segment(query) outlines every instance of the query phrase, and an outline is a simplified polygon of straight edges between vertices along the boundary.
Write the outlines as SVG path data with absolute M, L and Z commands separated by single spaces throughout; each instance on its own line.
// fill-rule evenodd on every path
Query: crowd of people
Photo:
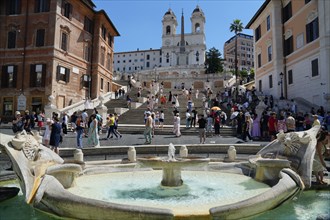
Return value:
M 76 136 L 77 149 L 83 149 L 83 137 L 88 138 L 87 143 L 89 146 L 98 147 L 100 146 L 100 138 L 99 134 L 104 126 L 107 130 L 107 139 L 115 137 L 120 138 L 123 136 L 117 131 L 119 118 L 116 113 L 108 115 L 104 124 L 103 119 L 95 108 L 94 111 L 89 117 L 86 108 L 81 113 L 74 112 L 70 117 L 65 111 L 60 117 L 58 113 L 53 112 L 52 117 L 45 119 L 44 113 L 34 114 L 30 114 L 27 109 L 22 116 L 20 111 L 15 111 L 15 117 L 12 122 L 12 129 L 14 133 L 23 132 L 21 131 L 31 132 L 32 129 L 36 129 L 42 137 L 42 143 L 46 146 L 51 148 L 54 152 L 58 153 L 59 151 L 58 147 L 68 133 L 69 127 Z M 38 128 L 35 128 L 35 123 L 37 123 Z M 41 130 L 42 126 L 45 129 Z
M 268 140 L 272 141 L 276 138 L 276 134 L 282 130 L 285 134 L 287 132 L 298 131 L 302 131 L 307 130 L 316 125 L 320 125 L 325 126 L 326 130 L 330 130 L 330 111 L 325 112 L 322 106 L 315 112 L 311 108 L 311 112 L 304 113 L 301 111 L 297 111 L 297 107 L 293 102 L 292 106 L 288 106 L 288 108 L 281 109 L 275 108 L 270 105 L 266 105 L 266 107 L 259 116 L 255 109 L 251 109 L 242 107 L 235 105 L 231 108 L 231 114 L 237 114 L 233 120 L 233 124 L 236 125 L 236 131 L 237 135 L 245 141 L 247 137 L 251 140 L 255 139 L 260 140 Z
M 145 125 L 145 134 L 146 144 L 150 144 L 155 128 L 163 128 L 164 120 L 164 111 L 168 109 L 172 113 L 173 127 L 172 131 L 176 137 L 181 137 L 181 121 L 185 119 L 185 128 L 189 129 L 197 126 L 200 138 L 200 144 L 204 143 L 207 135 L 213 136 L 214 135 L 220 136 L 220 128 L 226 125 L 227 116 L 226 112 L 221 110 L 220 105 L 221 104 L 220 100 L 221 93 L 219 92 L 214 97 L 212 89 L 208 88 L 201 92 L 198 89 L 194 90 L 193 85 L 189 88 L 186 88 L 185 83 L 181 83 L 181 86 L 176 86 L 175 90 L 170 90 L 167 96 L 163 91 L 163 83 L 160 83 L 160 89 L 158 94 L 148 94 L 147 108 L 144 113 Z M 198 108 L 194 106 L 194 101 L 198 100 L 202 101 L 202 106 Z M 186 107 L 180 108 L 182 100 L 186 102 L 182 105 Z M 138 94 L 140 94 L 141 89 L 139 89 Z M 185 108 L 185 112 L 181 111 Z M 160 105 L 158 104 L 160 99 Z
M 278 132 L 282 132 L 301 131 L 306 130 L 316 125 L 320 125 L 324 126 L 326 130 L 330 131 L 330 111 L 326 112 L 322 106 L 315 111 L 313 107 L 310 112 L 306 113 L 298 112 L 298 107 L 294 101 L 288 102 L 286 108 L 281 109 L 275 104 L 272 96 L 265 96 L 263 100 L 259 100 L 255 93 L 255 89 L 243 91 L 241 88 L 236 93 L 236 88 L 227 88 L 223 91 L 213 92 L 209 87 L 201 91 L 194 89 L 192 84 L 188 89 L 183 83 L 166 95 L 163 91 L 163 83 L 160 83 L 160 88 L 157 94 L 148 93 L 148 106 L 144 114 L 145 132 L 144 130 L 145 144 L 150 144 L 155 134 L 155 129 L 163 129 L 164 125 L 166 108 L 172 112 L 173 129 L 173 134 L 177 137 L 181 137 L 181 121 L 184 120 L 185 128 L 189 129 L 196 126 L 199 131 L 200 143 L 205 143 L 207 136 L 216 136 L 220 137 L 221 129 L 224 125 L 236 127 L 237 136 L 244 141 L 263 140 L 274 140 Z M 58 147 L 62 139 L 68 132 L 69 127 L 76 135 L 77 148 L 83 148 L 83 137 L 88 138 L 87 145 L 96 147 L 100 146 L 100 132 L 104 126 L 107 131 L 106 139 L 117 138 L 122 138 L 122 134 L 117 130 L 119 118 L 116 113 L 110 114 L 104 120 L 95 108 L 94 111 L 89 117 L 86 110 L 79 112 L 75 112 L 70 116 L 65 112 L 60 116 L 54 112 L 52 118 L 45 118 L 43 111 L 39 113 L 25 111 L 23 117 L 17 110 L 13 124 L 13 131 L 18 132 L 23 130 L 30 131 L 36 127 L 43 136 L 43 142 L 46 146 L 50 146 L 55 152 L 58 152 Z M 259 102 L 264 102 L 266 107 L 260 115 L 256 112 L 256 107 Z M 198 108 L 194 106 L 194 102 L 198 100 L 202 101 L 202 106 Z M 118 96 L 123 96 L 126 91 L 118 90 Z M 138 97 L 141 96 L 142 89 L 138 89 Z M 185 100 L 184 107 L 180 107 L 182 100 Z M 41 127 L 45 127 L 44 131 L 41 131 Z M 185 109 L 184 113 L 181 109 Z

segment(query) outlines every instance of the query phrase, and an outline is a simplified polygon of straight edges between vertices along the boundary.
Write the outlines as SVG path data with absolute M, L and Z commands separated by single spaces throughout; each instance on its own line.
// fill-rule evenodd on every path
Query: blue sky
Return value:
M 185 20 L 185 33 L 191 33 L 191 28 L 190 17 L 197 4 L 203 11 L 206 18 L 205 30 L 207 51 L 214 46 L 217 49 L 223 54 L 223 46 L 226 41 L 234 35 L 229 29 L 230 25 L 234 19 L 240 19 L 245 27 L 263 3 L 264 0 L 198 0 L 166 0 L 144 0 L 93 0 L 96 6 L 96 10 L 104 9 L 117 29 L 121 36 L 115 38 L 115 52 L 133 51 L 138 49 L 145 50 L 152 48 L 157 49 L 161 48 L 162 25 L 162 19 L 166 11 L 171 8 L 177 17 L 178 23 L 177 32 L 180 32 L 181 24 L 181 14 L 183 9 Z M 243 33 L 252 35 L 252 30 L 244 30 Z

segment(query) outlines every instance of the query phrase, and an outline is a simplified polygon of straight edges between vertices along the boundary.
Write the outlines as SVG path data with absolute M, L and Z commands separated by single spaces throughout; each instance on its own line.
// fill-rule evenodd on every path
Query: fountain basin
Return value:
M 188 175 L 189 171 L 180 169 L 182 177 L 185 181 L 180 187 L 172 187 L 168 190 L 159 184 L 162 171 L 151 171 L 145 174 L 142 170 L 133 171 L 129 174 L 131 178 L 119 176 L 128 173 L 121 170 L 117 170 L 119 177 L 113 176 L 104 181 L 104 175 L 114 175 L 109 173 L 95 175 L 86 168 L 81 172 L 74 166 L 66 167 L 58 156 L 42 145 L 38 146 L 38 151 L 32 151 L 38 154 L 37 161 L 32 161 L 24 155 L 22 151 L 13 148 L 10 142 L 11 138 L 3 135 L 0 144 L 4 147 L 12 162 L 14 170 L 19 178 L 22 190 L 26 198 L 30 198 L 34 207 L 64 217 L 79 219 L 163 219 L 187 218 L 202 219 L 208 218 L 217 219 L 238 219 L 255 215 L 276 207 L 295 196 L 302 188 L 300 176 L 290 169 L 282 169 L 279 174 L 279 181 L 272 187 L 243 175 L 238 176 L 250 180 L 258 186 L 251 185 L 244 182 L 237 181 L 238 175 L 233 178 L 238 183 L 237 188 L 243 187 L 242 194 L 230 195 L 228 204 L 216 201 L 197 213 L 193 212 L 203 206 L 203 202 L 196 202 L 192 205 L 189 198 L 187 207 L 181 207 L 179 211 L 166 204 L 158 206 L 148 203 L 144 205 L 141 201 L 136 204 L 125 201 L 122 203 L 112 199 L 111 194 L 104 191 L 96 193 L 87 189 L 79 189 L 80 179 L 82 183 L 89 182 L 83 178 L 89 176 L 93 182 L 86 185 L 90 188 L 98 188 L 102 190 L 113 189 L 124 197 L 131 194 L 136 195 L 145 192 L 146 188 L 131 190 L 136 179 L 140 178 L 142 185 L 153 182 L 151 177 L 156 174 L 156 186 L 149 188 L 164 191 L 172 191 L 171 195 L 177 201 L 176 195 L 185 195 L 194 186 L 188 184 L 195 181 Z M 191 171 L 202 184 L 196 187 L 199 194 L 204 187 L 209 194 L 208 199 L 218 191 L 225 189 L 235 193 L 234 184 L 226 181 L 232 178 L 221 176 L 220 172 L 202 171 Z M 62 180 L 56 175 L 57 171 L 72 173 L 74 178 L 71 184 L 64 186 Z M 132 181 L 125 185 L 126 192 L 117 187 L 116 184 L 121 186 L 123 179 Z M 49 169 L 39 171 L 38 167 L 43 164 L 49 164 Z M 94 197 L 98 194 L 110 198 L 110 200 Z M 221 193 L 214 198 L 226 201 Z M 30 146 L 28 141 L 23 147 L 25 151 Z M 174 167 L 179 164 L 185 164 L 179 161 L 173 163 Z M 251 193 L 249 197 L 244 198 L 242 195 Z M 219 175 L 219 179 L 208 179 Z M 222 187 L 215 188 L 222 183 L 226 184 Z M 88 195 L 83 195 L 83 191 L 89 191 Z M 156 197 L 161 198 L 162 193 L 158 193 Z M 99 181 L 104 186 L 96 186 Z M 175 193 L 181 188 L 183 192 Z M 187 196 L 196 197 L 192 193 Z M 30 196 L 36 191 L 35 197 Z M 150 199 L 153 204 L 155 199 Z M 78 192 L 73 191 L 78 188 Z M 204 163 L 209 161 L 200 161 Z M 97 181 L 100 176 L 101 180 Z
M 162 186 L 175 187 L 177 187 L 183 185 L 183 181 L 181 177 L 181 170 L 184 168 L 189 167 L 193 167 L 197 166 L 201 167 L 205 166 L 211 161 L 207 158 L 196 157 L 176 158 L 172 160 L 168 160 L 168 158 L 162 157 L 148 157 L 146 158 L 138 158 L 137 160 L 139 164 L 139 165 L 147 167 L 156 168 L 162 168 L 163 172 L 163 175 L 161 183 Z
M 54 177 L 46 175 L 41 190 L 45 190 L 42 199 L 39 203 L 35 203 L 35 207 L 61 216 L 83 219 L 184 219 L 238 219 L 258 214 L 273 208 L 295 196 L 300 190 L 290 171 L 281 173 L 280 181 L 275 186 L 271 187 L 265 184 L 255 181 L 251 178 L 240 174 L 228 174 L 219 172 L 191 171 L 183 171 L 182 175 L 187 183 L 180 187 L 170 187 L 170 192 L 158 183 L 163 171 L 137 171 L 119 172 L 91 175 L 84 175 L 77 178 L 75 186 L 65 190 Z M 204 198 L 195 198 L 202 194 L 206 194 Z M 197 189 L 194 193 L 192 189 Z
M 251 178 L 240 174 L 226 173 L 211 171 L 206 172 L 204 171 L 188 170 L 182 171 L 182 176 L 185 180 L 185 184 L 179 187 L 164 187 L 159 184 L 159 180 L 162 175 L 162 170 L 150 171 L 140 171 L 118 172 L 95 175 L 85 175 L 77 178 L 75 187 L 68 189 L 69 192 L 82 197 L 120 204 L 124 206 L 128 205 L 161 209 L 165 207 L 173 212 L 174 216 L 209 216 L 209 208 L 226 205 L 238 202 L 242 200 L 251 198 L 258 194 L 262 194 L 270 189 L 269 185 L 255 181 Z M 147 176 L 148 181 L 145 181 Z

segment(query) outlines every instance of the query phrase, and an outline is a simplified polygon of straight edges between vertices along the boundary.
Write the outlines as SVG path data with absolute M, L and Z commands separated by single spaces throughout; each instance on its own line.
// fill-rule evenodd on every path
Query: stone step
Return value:
M 144 125 L 135 125 L 133 126 L 125 124 L 119 124 L 118 131 L 123 134 L 143 134 L 144 130 Z M 173 131 L 173 126 L 169 125 L 165 125 L 165 127 L 161 128 L 157 126 L 155 129 L 155 135 L 169 135 L 173 134 L 172 129 Z M 236 134 L 236 129 L 232 127 L 227 126 L 223 126 L 225 127 L 220 128 L 220 135 L 223 136 L 235 136 Z M 181 130 L 182 135 L 198 135 L 199 131 L 198 127 L 196 127 L 186 128 L 185 126 L 181 126 L 180 132 Z M 214 130 L 212 130 L 212 131 L 209 135 L 214 135 Z M 103 128 L 103 133 L 105 133 L 107 128 Z

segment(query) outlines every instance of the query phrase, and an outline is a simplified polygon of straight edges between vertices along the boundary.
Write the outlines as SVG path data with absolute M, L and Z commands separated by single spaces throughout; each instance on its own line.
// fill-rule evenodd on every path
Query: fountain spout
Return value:
M 170 142 L 168 149 L 168 161 L 176 161 L 175 156 L 175 150 L 176 150 L 173 144 L 171 143 Z

